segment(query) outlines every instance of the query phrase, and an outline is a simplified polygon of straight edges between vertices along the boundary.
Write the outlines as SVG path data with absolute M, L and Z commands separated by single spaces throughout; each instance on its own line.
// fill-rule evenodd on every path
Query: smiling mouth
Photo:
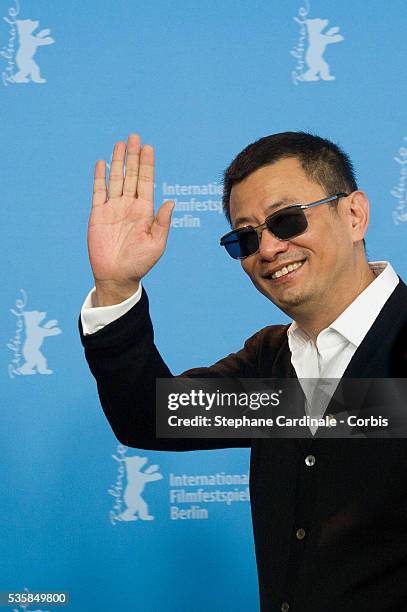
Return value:
M 268 277 L 271 280 L 275 281 L 280 279 L 281 278 L 291 276 L 299 269 L 301 268 L 305 261 L 304 259 L 303 261 L 299 261 L 292 264 L 287 265 L 289 266 L 284 266 L 278 270 Z

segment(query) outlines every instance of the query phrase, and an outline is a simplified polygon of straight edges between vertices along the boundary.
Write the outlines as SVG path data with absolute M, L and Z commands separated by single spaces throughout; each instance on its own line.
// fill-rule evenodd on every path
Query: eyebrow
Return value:
M 291 197 L 285 197 L 268 205 L 265 210 L 266 213 L 266 217 L 274 210 L 281 207 L 285 205 L 290 205 L 299 203 L 299 200 Z M 238 225 L 250 223 L 250 222 L 254 221 L 254 218 L 249 216 L 239 216 L 235 221 L 233 226 L 235 229 Z

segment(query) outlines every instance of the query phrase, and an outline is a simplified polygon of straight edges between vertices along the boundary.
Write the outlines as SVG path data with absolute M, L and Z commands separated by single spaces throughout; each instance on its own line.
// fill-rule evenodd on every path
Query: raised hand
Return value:
M 120 141 L 115 144 L 112 159 L 107 190 L 106 186 L 106 162 L 101 160 L 97 161 L 95 166 L 93 199 L 88 229 L 88 246 L 90 261 L 95 281 L 98 305 L 103 306 L 118 303 L 128 298 L 137 290 L 140 280 L 154 266 L 165 250 L 174 203 L 170 201 L 165 202 L 154 216 L 154 149 L 149 144 L 141 147 L 140 138 L 137 134 L 131 134 L 128 139 L 127 149 L 126 170 L 124 174 L 124 164 L 126 156 L 126 144 Z

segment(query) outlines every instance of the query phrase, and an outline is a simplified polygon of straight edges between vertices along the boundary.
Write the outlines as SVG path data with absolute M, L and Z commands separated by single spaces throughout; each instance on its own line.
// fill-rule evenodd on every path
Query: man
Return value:
M 104 161 L 96 163 L 94 203 L 89 224 L 89 251 L 96 287 L 88 296 L 81 314 L 81 336 L 90 368 L 96 378 L 102 406 L 116 436 L 125 445 L 158 450 L 186 450 L 220 448 L 228 446 L 251 446 L 251 502 L 262 611 L 339 612 L 407 610 L 407 445 L 403 439 L 311 439 L 235 440 L 192 439 L 172 440 L 155 438 L 155 378 L 172 376 L 155 347 L 147 297 L 139 282 L 164 252 L 173 203 L 165 202 L 154 217 L 153 204 L 153 148 L 140 145 L 139 136 L 131 135 L 128 142 L 126 172 L 123 176 L 126 143 L 116 143 L 107 192 Z M 244 149 L 225 172 L 224 208 L 234 230 L 221 239 L 229 254 L 238 259 L 257 289 L 293 319 L 291 326 L 269 326 L 247 340 L 243 349 L 208 368 L 191 369 L 182 376 L 262 378 L 364 378 L 407 377 L 407 288 L 387 262 L 367 263 L 364 242 L 369 220 L 369 199 L 357 187 L 349 158 L 332 142 L 304 133 L 287 132 L 263 138 Z

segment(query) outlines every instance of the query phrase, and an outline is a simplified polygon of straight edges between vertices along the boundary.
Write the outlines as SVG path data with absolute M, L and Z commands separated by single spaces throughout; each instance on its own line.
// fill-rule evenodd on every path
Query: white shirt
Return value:
M 321 331 L 314 343 L 295 321 L 288 328 L 288 341 L 291 354 L 291 361 L 302 386 L 307 402 L 305 408 L 308 415 L 318 418 L 324 414 L 326 407 L 354 354 L 376 319 L 384 305 L 398 284 L 399 279 L 391 265 L 387 262 L 370 262 L 369 265 L 376 276 L 375 280 L 361 293 L 329 327 Z M 311 380 L 324 378 L 324 386 L 318 385 Z M 317 428 L 311 427 L 314 434 Z
M 303 330 L 294 321 L 288 329 L 288 342 L 292 357 L 292 363 L 298 376 L 306 378 L 340 378 L 343 374 L 352 357 L 376 319 L 388 299 L 400 280 L 391 265 L 387 262 L 370 262 L 369 266 L 377 277 L 366 288 L 329 327 L 320 332 L 314 344 Z
M 81 321 L 84 335 L 88 335 L 100 330 L 108 324 L 116 320 L 128 312 L 140 300 L 142 292 L 142 287 L 140 283 L 138 290 L 126 300 L 118 304 L 110 306 L 100 307 L 95 307 L 96 299 L 96 293 L 95 286 L 88 294 L 83 304 L 81 311 Z

